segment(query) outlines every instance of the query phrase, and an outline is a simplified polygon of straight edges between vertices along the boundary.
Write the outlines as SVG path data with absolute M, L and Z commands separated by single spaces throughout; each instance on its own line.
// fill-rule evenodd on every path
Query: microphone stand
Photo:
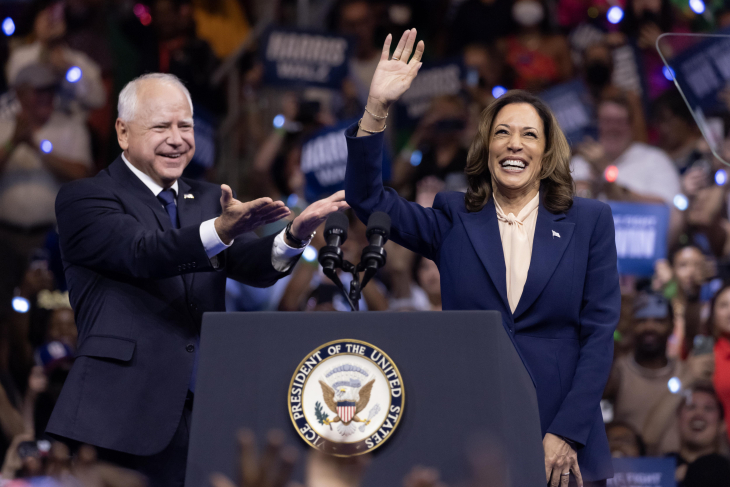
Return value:
M 369 246 L 364 249 L 362 262 L 355 265 L 346 260 L 342 260 L 342 270 L 352 274 L 349 293 L 345 289 L 344 285 L 337 274 L 336 268 L 323 267 L 323 271 L 326 276 L 335 283 L 345 297 L 352 311 L 359 311 L 359 302 L 362 290 L 377 272 L 378 267 L 374 266 L 367 266 L 363 263 L 366 259 L 366 256 L 370 257 L 369 253 L 375 253 L 382 261 L 381 265 L 384 264 L 387 254 L 383 247 L 373 246 Z M 334 247 L 326 246 L 321 249 L 321 254 L 330 253 L 335 253 L 338 249 Z M 364 270 L 364 276 L 361 284 L 359 276 Z

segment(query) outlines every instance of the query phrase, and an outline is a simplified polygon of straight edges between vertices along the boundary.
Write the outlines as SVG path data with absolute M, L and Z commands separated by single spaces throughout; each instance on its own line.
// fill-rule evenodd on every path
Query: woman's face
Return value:
M 730 288 L 723 291 L 716 299 L 714 307 L 714 329 L 720 334 L 730 336 Z
M 501 193 L 523 191 L 539 188 L 539 175 L 541 171 L 543 156 L 546 144 L 543 123 L 536 109 L 528 103 L 514 103 L 505 106 L 498 113 L 494 119 L 490 138 L 488 167 L 492 176 L 493 189 Z

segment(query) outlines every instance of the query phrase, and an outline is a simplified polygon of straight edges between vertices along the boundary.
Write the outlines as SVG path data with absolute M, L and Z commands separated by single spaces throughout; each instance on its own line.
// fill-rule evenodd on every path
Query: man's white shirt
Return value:
M 282 231 L 275 237 L 272 249 L 272 265 L 278 272 L 286 272 L 294 262 L 297 256 L 304 251 L 300 248 L 293 248 L 287 245 L 284 239 L 284 231 Z M 232 245 L 233 241 L 227 245 L 221 240 L 215 229 L 215 218 L 204 221 L 200 224 L 199 231 L 201 241 L 208 257 L 213 257 Z M 123 153 L 121 157 L 127 166 L 150 190 L 156 197 L 165 189 L 159 185 L 148 175 L 144 173 L 131 164 Z M 178 183 L 176 180 L 171 188 L 175 193 L 176 197 L 178 194 Z M 176 199 L 174 204 L 178 205 Z

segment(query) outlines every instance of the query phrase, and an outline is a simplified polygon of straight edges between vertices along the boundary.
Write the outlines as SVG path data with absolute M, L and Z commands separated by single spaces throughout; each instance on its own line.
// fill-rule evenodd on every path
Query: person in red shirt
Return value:
M 711 311 L 708 321 L 708 327 L 716 340 L 714 351 L 715 362 L 713 378 L 713 385 L 723 407 L 725 418 L 730 417 L 730 283 L 723 286 L 715 295 L 711 304 Z M 730 430 L 728 434 L 730 440 Z

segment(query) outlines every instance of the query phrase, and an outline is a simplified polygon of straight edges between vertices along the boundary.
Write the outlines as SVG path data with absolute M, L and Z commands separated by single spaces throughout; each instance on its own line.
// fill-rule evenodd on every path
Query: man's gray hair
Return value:
M 123 121 L 128 122 L 132 121 L 136 113 L 138 97 L 137 93 L 140 83 L 149 80 L 156 80 L 179 88 L 185 95 L 190 105 L 191 115 L 193 112 L 193 104 L 190 94 L 188 90 L 178 77 L 171 74 L 163 73 L 150 73 L 138 77 L 129 82 L 122 90 L 119 95 L 118 102 L 118 117 Z

